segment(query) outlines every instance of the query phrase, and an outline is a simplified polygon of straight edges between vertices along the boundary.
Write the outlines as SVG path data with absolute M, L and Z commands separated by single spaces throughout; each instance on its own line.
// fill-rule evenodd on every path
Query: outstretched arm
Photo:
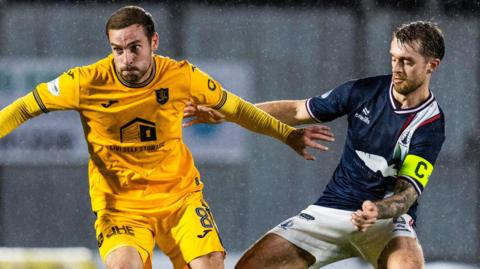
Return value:
M 36 101 L 32 93 L 30 93 L 18 99 L 0 111 L 0 138 L 1 138 L 7 135 L 23 123 L 29 119 L 40 114 L 41 114 L 41 110 Z
M 278 101 L 273 101 L 260 103 L 256 104 L 257 107 L 271 115 L 282 122 L 294 126 L 304 124 L 316 123 L 315 122 L 308 113 L 306 107 L 306 100 L 282 100 Z
M 55 79 L 47 83 L 40 83 L 33 91 L 22 97 L 0 111 L 0 138 L 8 134 L 24 122 L 31 118 L 43 113 L 47 113 L 50 111 L 73 109 L 78 108 L 79 98 L 79 75 L 77 70 L 72 69 L 65 73 L 64 73 Z
M 193 125 L 199 123 L 219 123 L 228 120 L 236 123 L 252 131 L 277 138 L 288 145 L 307 160 L 313 160 L 316 158 L 307 152 L 305 148 L 310 147 L 322 150 L 329 150 L 326 146 L 314 142 L 315 140 L 334 141 L 333 135 L 330 131 L 330 128 L 326 126 L 316 126 L 300 129 L 296 129 L 276 119 L 261 109 L 231 93 L 224 91 L 221 105 L 214 108 L 199 106 L 190 103 L 185 107 L 184 117 L 196 116 L 193 120 L 183 124 L 184 127 Z M 262 108 L 270 108 L 270 105 L 263 105 Z M 272 113 L 279 114 L 278 109 L 276 113 L 272 108 Z
M 397 180 L 394 191 L 394 195 L 384 199 L 374 202 L 366 200 L 362 205 L 362 209 L 357 211 L 352 214 L 352 223 L 361 231 L 365 231 L 379 219 L 383 219 L 397 217 L 407 212 L 408 210 L 416 200 L 419 197 L 413 185 L 406 180 L 398 177 Z
M 223 114 L 227 120 L 234 122 L 252 131 L 279 139 L 288 145 L 307 160 L 315 160 L 314 156 L 306 152 L 307 147 L 315 148 L 324 151 L 329 149 L 325 146 L 313 141 L 318 140 L 333 141 L 333 137 L 329 129 L 316 126 L 300 129 L 296 129 L 276 119 L 264 111 L 256 107 L 252 104 L 231 93 L 224 91 L 224 104 L 216 108 Z
M 296 126 L 302 124 L 308 124 L 316 122 L 310 117 L 307 111 L 305 103 L 306 100 L 280 100 L 278 101 L 272 101 L 255 104 L 255 106 L 264 111 L 280 121 L 291 126 Z M 191 103 L 186 104 L 184 116 L 186 118 L 192 117 L 190 121 L 184 123 L 183 127 L 191 126 L 199 123 L 218 124 L 225 121 L 225 115 L 217 110 L 204 106 Z

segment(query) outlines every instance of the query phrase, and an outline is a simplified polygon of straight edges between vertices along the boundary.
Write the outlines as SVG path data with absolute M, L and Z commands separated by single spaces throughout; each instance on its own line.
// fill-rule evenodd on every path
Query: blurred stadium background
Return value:
M 38 82 L 49 81 L 68 68 L 93 62 L 109 53 L 104 28 L 107 17 L 120 6 L 131 4 L 141 5 L 155 16 L 160 39 L 159 53 L 176 59 L 188 59 L 218 79 L 227 88 L 253 102 L 281 99 L 300 99 L 320 94 L 346 80 L 366 76 L 388 73 L 390 69 L 389 44 L 393 27 L 405 21 L 434 19 L 445 31 L 447 52 L 440 69 L 433 77 L 432 88 L 444 110 L 447 120 L 447 139 L 428 187 L 421 198 L 417 231 L 424 249 L 429 268 L 478 268 L 480 261 L 479 231 L 480 227 L 479 149 L 480 51 L 480 0 L 428 0 L 252 1 L 245 0 L 223 1 L 18 1 L 0 0 L 0 108 L 31 90 Z M 91 269 L 99 261 L 88 192 L 87 153 L 77 113 L 64 112 L 44 115 L 29 122 L 0 142 L 0 265 L 1 269 L 40 268 L 72 268 Z M 346 121 L 342 119 L 330 124 L 338 139 L 328 153 L 317 154 L 317 162 L 305 162 L 285 146 L 271 139 L 255 135 L 230 124 L 212 127 L 201 126 L 185 130 L 186 138 L 193 151 L 206 186 L 205 192 L 230 255 L 227 268 L 231 268 L 237 256 L 266 231 L 284 219 L 295 214 L 316 199 L 336 166 L 343 145 Z M 35 260 L 35 253 L 42 257 L 78 257 L 95 263 L 71 262 L 69 266 L 59 267 L 50 261 L 24 262 Z M 349 265 L 336 265 L 331 268 L 369 268 L 353 260 Z M 156 268 L 168 268 L 166 257 L 157 255 Z M 14 263 L 16 256 L 25 264 Z

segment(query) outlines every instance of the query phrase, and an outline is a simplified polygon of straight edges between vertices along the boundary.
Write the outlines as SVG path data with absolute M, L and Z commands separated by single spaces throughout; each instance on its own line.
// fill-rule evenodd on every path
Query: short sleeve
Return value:
M 60 75 L 60 76 L 49 82 L 40 84 L 34 89 L 33 94 L 42 111 L 46 113 L 50 111 L 60 110 L 77 109 L 79 102 L 79 72 L 77 67 L 68 71 Z
M 352 93 L 352 89 L 355 81 L 349 81 L 321 95 L 307 99 L 306 104 L 307 110 L 311 117 L 316 120 L 320 122 L 326 122 L 331 121 L 348 113 L 350 108 L 349 107 L 349 100 Z
M 191 81 L 190 86 L 191 97 L 196 104 L 202 104 L 207 106 L 214 107 L 221 103 L 223 95 L 223 91 L 221 85 L 207 74 L 196 67 L 194 65 L 188 64 L 189 72 Z

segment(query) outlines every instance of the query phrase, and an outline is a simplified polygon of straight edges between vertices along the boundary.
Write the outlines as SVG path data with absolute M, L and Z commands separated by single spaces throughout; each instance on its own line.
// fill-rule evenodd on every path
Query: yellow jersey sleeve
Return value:
M 188 62 L 189 73 L 190 75 L 190 89 L 191 97 L 194 103 L 204 105 L 211 107 L 218 105 L 220 103 L 222 95 L 222 89 L 221 85 L 207 74 Z
M 232 121 L 254 132 L 270 136 L 285 142 L 290 134 L 295 128 L 281 122 L 262 110 L 261 110 L 254 105 L 223 89 L 222 93 L 222 97 L 220 102 L 217 106 L 213 107 L 226 115 L 227 120 Z
M 29 119 L 42 113 L 42 112 L 35 99 L 32 92 L 18 99 L 0 111 L 0 138 L 1 138 L 7 135 L 23 123 Z
M 61 110 L 76 109 L 79 105 L 79 72 L 77 67 L 64 73 L 55 79 L 47 83 L 41 83 L 33 90 L 33 95 L 39 106 L 44 113 L 48 113 L 50 111 Z

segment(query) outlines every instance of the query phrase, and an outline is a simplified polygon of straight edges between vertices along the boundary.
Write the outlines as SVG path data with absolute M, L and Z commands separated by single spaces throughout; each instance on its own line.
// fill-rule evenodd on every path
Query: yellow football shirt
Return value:
M 168 205 L 186 193 L 202 189 L 203 185 L 190 152 L 183 141 L 181 124 L 185 103 L 189 101 L 210 106 L 215 106 L 222 102 L 223 91 L 221 85 L 197 68 L 186 61 L 179 62 L 157 55 L 153 57 L 154 67 L 149 78 L 140 85 L 128 83 L 116 74 L 112 55 L 93 64 L 72 69 L 50 82 L 40 84 L 32 93 L 43 112 L 70 109 L 77 110 L 80 114 L 90 155 L 89 168 L 89 184 L 93 211 L 107 208 L 126 209 L 145 209 Z

